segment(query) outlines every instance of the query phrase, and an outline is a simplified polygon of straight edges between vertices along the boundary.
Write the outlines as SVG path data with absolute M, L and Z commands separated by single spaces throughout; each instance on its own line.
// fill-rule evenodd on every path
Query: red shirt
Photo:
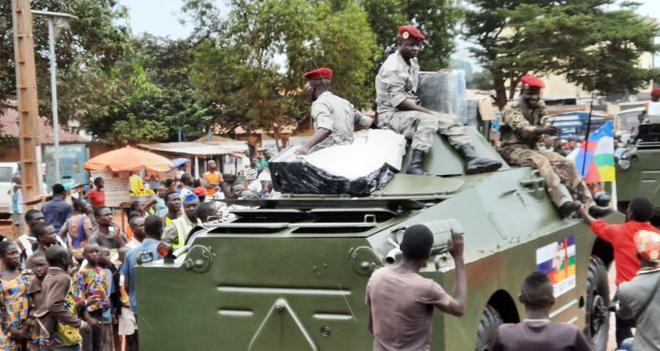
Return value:
M 99 191 L 95 189 L 92 189 L 86 196 L 86 198 L 90 200 L 91 204 L 94 208 L 98 207 L 105 206 L 105 195 L 103 190 Z
M 648 222 L 629 221 L 622 224 L 609 224 L 602 220 L 596 220 L 591 225 L 592 232 L 600 238 L 608 242 L 612 245 L 614 253 L 614 259 L 616 267 L 616 285 L 618 286 L 622 283 L 632 280 L 637 274 L 640 268 L 640 263 L 637 257 L 637 249 L 634 240 L 634 235 L 641 230 L 646 230 L 660 233 L 660 231 Z

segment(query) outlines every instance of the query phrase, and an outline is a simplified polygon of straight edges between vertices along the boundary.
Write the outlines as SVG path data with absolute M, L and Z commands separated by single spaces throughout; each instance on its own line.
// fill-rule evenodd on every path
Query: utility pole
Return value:
M 77 19 L 77 17 L 66 13 L 32 10 L 32 14 L 45 17 L 47 18 L 48 26 L 49 50 L 50 72 L 51 94 L 51 104 L 52 116 L 53 132 L 54 154 L 55 168 L 54 172 L 55 176 L 55 183 L 61 183 L 61 173 L 59 151 L 59 130 L 60 130 L 58 113 L 57 90 L 57 83 L 56 76 L 57 66 L 55 48 L 56 37 L 59 31 L 62 27 L 68 27 L 67 19 Z M 59 26 L 56 28 L 56 21 L 58 21 Z
M 20 161 L 22 176 L 22 188 L 24 201 L 27 206 L 37 204 L 40 200 L 39 179 L 36 150 L 39 145 L 39 119 L 34 52 L 34 44 L 32 26 L 32 15 L 30 11 L 30 0 L 12 0 L 12 11 L 13 23 L 17 97 L 18 103 L 17 107 L 19 119 L 19 135 Z

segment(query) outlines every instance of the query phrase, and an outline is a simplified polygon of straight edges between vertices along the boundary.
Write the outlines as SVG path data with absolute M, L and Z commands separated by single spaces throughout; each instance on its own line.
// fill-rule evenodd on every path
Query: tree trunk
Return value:
M 522 79 L 522 75 L 518 75 L 516 76 L 512 73 L 510 80 L 509 94 L 509 98 L 510 100 L 514 98 L 515 97 L 516 89 L 519 84 L 521 79 Z
M 272 125 L 273 134 L 278 152 L 282 150 L 282 148 L 281 144 L 282 144 L 280 131 L 279 129 L 279 125 L 276 125 L 274 122 Z
M 493 79 L 494 87 L 496 94 L 496 102 L 497 106 L 501 109 L 506 105 L 507 101 L 507 96 L 504 77 L 499 73 L 493 73 Z

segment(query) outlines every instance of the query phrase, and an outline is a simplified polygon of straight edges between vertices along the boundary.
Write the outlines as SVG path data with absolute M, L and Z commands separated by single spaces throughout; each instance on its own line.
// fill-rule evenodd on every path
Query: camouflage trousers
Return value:
M 500 151 L 501 155 L 509 164 L 521 166 L 534 167 L 545 180 L 546 187 L 553 203 L 558 207 L 568 200 L 575 199 L 590 207 L 593 202 L 591 193 L 586 184 L 585 184 L 572 161 L 557 153 L 552 151 L 546 151 L 534 150 L 522 145 L 513 145 L 504 147 Z
M 429 114 L 417 111 L 396 111 L 396 112 L 379 115 L 379 126 L 383 128 L 387 128 L 404 135 L 408 140 L 412 139 L 412 149 L 428 152 L 432 145 L 434 133 L 446 136 L 453 147 L 460 147 L 461 145 L 470 144 L 470 139 L 467 135 L 463 126 L 454 115 L 441 113 L 437 113 Z

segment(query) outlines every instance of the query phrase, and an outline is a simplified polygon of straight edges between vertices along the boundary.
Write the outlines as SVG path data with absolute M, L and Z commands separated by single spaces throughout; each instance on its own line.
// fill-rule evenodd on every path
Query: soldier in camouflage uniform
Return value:
M 404 135 L 408 139 L 412 139 L 412 147 L 413 151 L 412 160 L 407 173 L 420 175 L 427 173 L 422 166 L 425 155 L 431 148 L 434 134 L 438 133 L 447 137 L 451 145 L 459 151 L 467 161 L 466 172 L 471 174 L 494 171 L 502 167 L 500 162 L 477 156 L 469 138 L 466 134 L 464 128 L 454 115 L 447 114 L 429 110 L 421 106 L 416 93 L 419 80 L 419 65 L 416 58 L 421 48 L 420 43 L 426 38 L 415 26 L 403 26 L 399 28 L 397 38 L 398 50 L 389 56 L 380 68 L 376 81 L 378 122 L 380 127 L 390 129 Z
M 501 140 L 500 153 L 505 160 L 513 165 L 534 167 L 545 180 L 546 187 L 552 201 L 562 216 L 566 217 L 578 209 L 582 203 L 596 212 L 603 210 L 595 206 L 591 193 L 585 184 L 572 161 L 553 151 L 549 150 L 539 149 L 536 144 L 543 135 L 556 135 L 559 130 L 555 127 L 546 125 L 545 104 L 540 98 L 540 92 L 544 85 L 543 81 L 530 75 L 522 77 L 523 88 L 520 98 L 509 102 L 505 107 L 503 115 L 503 125 L 501 129 Z
M 311 115 L 316 132 L 307 143 L 296 151 L 299 154 L 305 154 L 323 149 L 329 146 L 351 144 L 354 138 L 354 131 L 355 125 L 367 129 L 372 123 L 372 119 L 363 115 L 358 111 L 354 107 L 350 102 L 332 93 L 329 89 L 333 73 L 331 69 L 322 67 L 318 69 L 305 73 L 304 77 L 308 81 L 310 97 L 313 102 L 311 109 Z

